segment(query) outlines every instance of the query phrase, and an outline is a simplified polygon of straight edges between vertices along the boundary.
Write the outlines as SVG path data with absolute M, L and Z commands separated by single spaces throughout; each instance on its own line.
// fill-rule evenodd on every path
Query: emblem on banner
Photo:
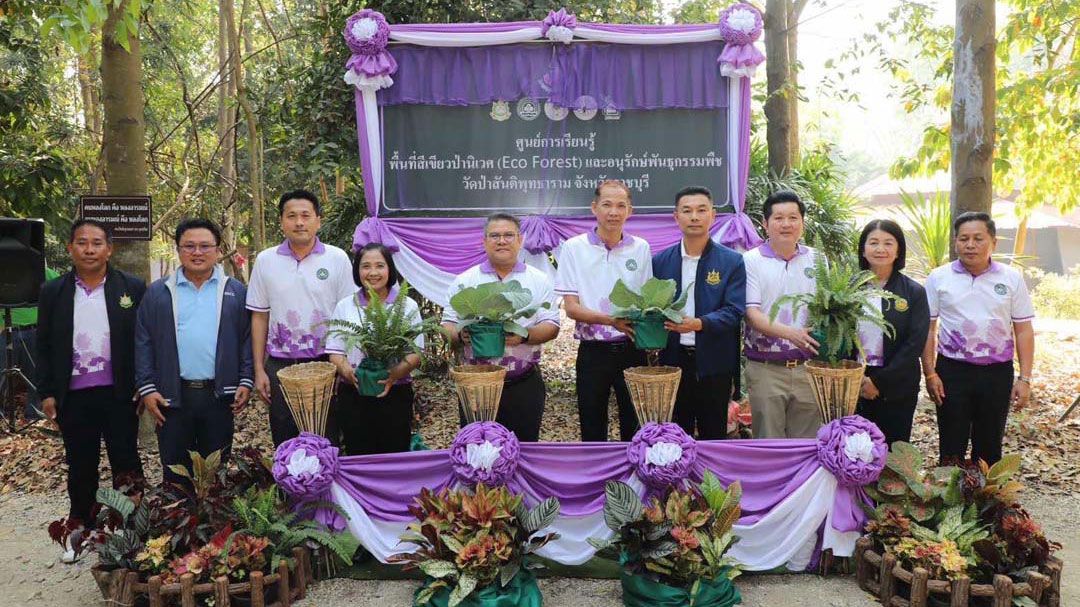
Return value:
M 329 276 L 329 271 L 325 268 L 319 268 L 316 273 L 317 278 L 321 280 L 326 280 Z
M 541 110 L 539 103 L 535 100 L 527 97 L 519 100 L 516 107 L 516 112 L 519 117 L 524 120 L 529 121 L 536 119 L 539 115 Z
M 492 108 L 490 114 L 491 118 L 496 121 L 503 121 L 508 120 L 511 116 L 509 102 L 499 100 L 492 103 Z
M 628 259 L 625 264 L 626 269 L 630 271 L 635 271 L 639 268 L 636 260 L 632 259 Z
M 574 102 L 574 113 L 577 118 L 583 121 L 591 120 L 598 113 L 598 103 L 594 97 L 587 95 L 582 95 Z
M 1001 296 L 1008 294 L 1008 289 L 1005 285 L 1001 283 L 997 283 L 994 287 L 995 293 Z
M 544 112 L 548 119 L 555 121 L 562 121 L 569 115 L 569 109 L 555 104 L 550 101 L 546 101 L 544 105 Z
M 897 311 L 901 312 L 905 312 L 909 309 L 909 305 L 906 299 L 901 298 L 896 301 L 895 307 Z
M 604 108 L 603 112 L 602 112 L 604 120 L 619 120 L 621 117 L 621 112 L 613 106 L 609 106 Z
M 706 276 L 706 283 L 711 286 L 715 286 L 720 284 L 721 280 L 721 276 L 718 270 L 713 269 L 708 272 Z

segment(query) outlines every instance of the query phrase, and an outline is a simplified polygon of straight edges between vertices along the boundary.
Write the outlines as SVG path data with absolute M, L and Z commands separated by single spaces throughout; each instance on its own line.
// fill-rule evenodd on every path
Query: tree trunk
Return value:
M 799 69 L 798 60 L 798 22 L 803 8 L 807 4 L 803 1 L 794 2 L 789 6 L 787 18 L 787 30 L 786 34 L 789 66 L 789 78 L 791 93 L 789 108 L 789 154 L 793 165 L 798 165 L 801 157 L 801 148 L 799 138 L 799 99 L 798 76 Z
M 788 0 L 768 0 L 764 24 L 766 55 L 767 92 L 765 107 L 767 125 L 766 136 L 770 170 L 779 175 L 787 174 L 793 165 L 793 159 L 791 145 L 792 132 L 790 104 L 794 96 L 790 88 L 791 66 L 788 49 L 787 28 Z
M 141 87 L 142 76 L 140 43 L 137 35 L 128 37 L 130 52 L 125 50 L 114 38 L 117 23 L 128 9 L 126 0 L 118 6 L 110 4 L 102 35 L 101 77 L 102 81 L 102 104 L 104 112 L 103 142 L 107 191 L 108 195 L 145 195 L 148 191 L 145 138 L 144 96 Z M 149 241 L 130 241 L 116 244 L 112 258 L 113 266 L 141 277 L 148 281 L 150 277 L 149 252 Z
M 218 21 L 219 27 L 217 41 L 218 66 L 221 82 L 217 90 L 218 106 L 216 129 L 219 145 L 222 153 L 218 179 L 220 185 L 219 198 L 222 235 L 222 249 L 229 257 L 225 261 L 226 267 L 230 269 L 230 274 L 236 275 L 236 269 L 230 257 L 236 247 L 236 238 L 234 214 L 234 207 L 236 184 L 236 139 L 235 132 L 236 110 L 231 101 L 235 95 L 235 66 L 229 31 L 229 20 L 233 10 L 233 0 L 219 0 Z
M 258 252 L 263 249 L 265 240 L 264 227 L 265 229 L 263 194 L 262 163 L 262 149 L 257 116 L 246 94 L 245 77 L 239 55 L 239 35 L 232 12 L 228 17 L 229 25 L 230 45 L 233 51 L 234 78 L 237 99 L 245 115 L 247 130 L 249 165 L 251 184 L 253 249 Z M 242 18 L 246 17 L 248 2 L 244 0 L 242 13 Z
M 969 211 L 991 212 L 992 198 L 992 167 L 995 125 L 995 4 L 993 0 L 957 0 L 953 72 L 954 76 L 951 111 L 951 167 L 952 171 L 951 212 L 954 219 L 960 214 Z

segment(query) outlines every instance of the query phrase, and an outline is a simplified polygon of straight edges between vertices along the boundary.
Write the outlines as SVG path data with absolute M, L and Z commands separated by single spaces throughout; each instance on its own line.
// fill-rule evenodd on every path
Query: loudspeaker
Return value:
M 40 287 L 45 277 L 45 257 L 44 253 L 45 233 L 45 225 L 42 219 L 34 219 L 0 218 L 0 307 L 31 307 L 37 304 L 40 292 Z

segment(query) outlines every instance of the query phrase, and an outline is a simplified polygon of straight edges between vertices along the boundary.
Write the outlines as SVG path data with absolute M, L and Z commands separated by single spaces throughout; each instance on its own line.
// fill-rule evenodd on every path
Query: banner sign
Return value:
M 94 196 L 86 195 L 79 198 L 79 217 L 98 221 L 109 227 L 113 240 L 126 241 L 152 240 L 152 208 L 150 196 Z
M 676 191 L 691 184 L 709 187 L 719 208 L 729 204 L 727 109 L 683 109 L 621 110 L 600 107 L 590 98 L 583 98 L 575 109 L 560 107 L 540 99 L 526 98 L 483 105 L 456 106 L 403 104 L 383 106 L 384 193 L 380 216 L 432 214 L 437 215 L 484 215 L 498 210 L 524 214 L 587 215 L 595 187 L 603 179 L 622 179 L 631 190 L 635 212 L 671 212 Z

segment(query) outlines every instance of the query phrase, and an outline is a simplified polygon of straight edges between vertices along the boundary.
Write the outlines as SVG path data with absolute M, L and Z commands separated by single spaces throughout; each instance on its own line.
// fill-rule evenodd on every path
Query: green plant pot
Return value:
M 664 327 L 665 316 L 659 314 L 648 314 L 638 319 L 633 321 L 634 335 L 635 346 L 639 349 L 646 350 L 653 350 L 662 349 L 667 346 L 668 338 L 668 332 Z
M 855 359 L 854 353 L 849 351 L 839 352 L 839 346 L 834 344 L 826 343 L 825 333 L 816 329 L 809 332 L 811 338 L 819 343 L 818 353 L 813 359 L 825 362 L 829 362 L 847 359 Z
M 732 582 L 723 574 L 712 580 L 701 580 L 698 593 L 691 604 L 690 589 L 671 586 L 655 581 L 641 575 L 632 575 L 625 572 L 620 576 L 623 593 L 623 604 L 628 607 L 688 607 L 692 604 L 696 607 L 730 607 L 741 603 L 741 595 Z
M 478 589 L 468 595 L 463 601 L 459 603 L 459 607 L 542 607 L 542 596 L 534 575 L 523 567 L 505 587 L 501 586 L 498 581 Z M 430 607 L 448 607 L 449 603 L 450 590 L 446 588 L 441 588 L 432 595 L 430 600 L 422 605 Z M 423 586 L 414 593 L 413 605 L 419 607 L 415 600 L 422 590 L 428 587 L 434 580 L 430 578 L 426 578 Z
M 366 358 L 361 361 L 355 372 L 358 382 L 358 389 L 360 394 L 364 396 L 377 396 L 383 392 L 384 388 L 383 384 L 377 383 L 381 380 L 385 380 L 388 376 L 388 371 L 387 367 L 383 362 Z
M 468 326 L 474 358 L 498 358 L 503 356 L 505 351 L 505 333 L 502 325 L 498 323 L 477 322 Z

